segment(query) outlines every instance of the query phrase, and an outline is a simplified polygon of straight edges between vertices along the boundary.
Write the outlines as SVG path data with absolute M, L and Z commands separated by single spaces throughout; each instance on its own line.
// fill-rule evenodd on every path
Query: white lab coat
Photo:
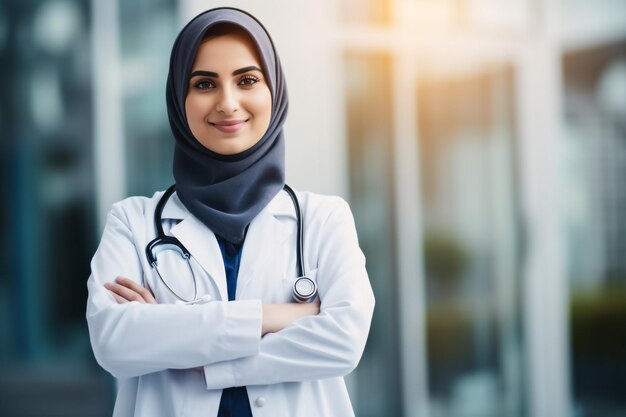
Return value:
M 153 220 L 154 210 L 163 192 L 156 193 L 152 198 L 132 197 L 115 204 L 110 212 L 100 245 L 92 261 L 88 289 L 87 319 L 93 351 L 99 364 L 119 380 L 114 417 L 217 416 L 222 388 L 246 385 L 254 417 L 348 417 L 354 415 L 343 377 L 355 368 L 361 357 L 368 334 L 375 301 L 365 267 L 365 259 L 358 245 L 353 218 L 347 203 L 340 198 L 297 192 L 304 215 L 305 243 L 304 261 L 308 276 L 317 282 L 321 306 L 320 314 L 301 318 L 279 332 L 261 336 L 262 303 L 289 303 L 291 288 L 296 276 L 296 221 L 294 205 L 283 190 L 251 221 L 242 252 L 235 301 L 229 302 L 223 261 L 215 235 L 183 206 L 175 193 L 169 200 L 162 214 L 164 233 L 176 236 L 191 253 L 191 265 L 198 284 L 198 296 L 208 294 L 213 301 L 198 305 L 175 304 L 177 299 L 162 283 L 147 262 L 144 247 L 156 234 Z M 102 285 L 123 275 L 151 288 L 159 304 L 118 303 Z M 167 281 L 184 298 L 193 298 L 193 279 Z M 172 257 L 169 265 L 160 259 L 159 268 L 180 270 L 188 267 L 184 259 Z

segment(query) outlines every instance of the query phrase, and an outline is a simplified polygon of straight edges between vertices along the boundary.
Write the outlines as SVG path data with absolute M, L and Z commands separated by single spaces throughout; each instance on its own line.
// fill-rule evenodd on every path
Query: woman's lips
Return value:
M 225 121 L 215 122 L 209 123 L 214 127 L 222 132 L 227 133 L 233 133 L 239 131 L 243 127 L 247 120 L 229 120 Z

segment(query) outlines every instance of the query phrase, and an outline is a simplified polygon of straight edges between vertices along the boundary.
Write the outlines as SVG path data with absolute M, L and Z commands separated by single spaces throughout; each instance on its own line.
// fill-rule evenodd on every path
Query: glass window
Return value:
M 494 67 L 475 74 L 449 76 L 425 75 L 419 78 L 417 97 L 422 198 L 427 304 L 427 357 L 430 398 L 431 417 L 502 416 L 521 416 L 523 403 L 521 341 L 520 292 L 516 167 L 513 102 L 513 71 L 510 67 Z
M 391 9 L 393 0 L 342 0 L 340 4 L 340 14 L 342 21 L 355 24 L 386 25 L 390 24 L 392 19 L 391 14 Z
M 34 359 L 76 354 L 84 358 L 90 354 L 88 343 L 78 337 L 87 335 L 84 321 L 85 281 L 89 273 L 89 260 L 95 247 L 93 208 L 92 117 L 89 50 L 89 11 L 84 2 L 40 2 L 30 10 L 11 5 L 4 5 L 10 24 L 6 34 L 8 46 L 0 51 L 4 64 L 1 69 L 1 100 L 3 131 L 2 149 L 3 165 L 2 210 L 3 214 L 2 253 L 6 256 L 1 268 L 8 294 L 6 308 L 11 314 L 0 316 L 0 321 L 11 336 L 1 342 L 7 359 Z M 15 323 L 17 316 L 25 321 Z
M 413 14 L 419 29 L 431 28 L 438 32 L 442 29 L 470 29 L 474 32 L 490 32 L 497 31 L 501 32 L 522 31 L 528 28 L 531 17 L 531 2 L 527 0 L 508 0 L 504 2 L 497 0 L 414 0 L 405 2 L 406 10 Z
M 169 64 L 169 54 L 178 30 L 176 7 L 176 1 L 171 0 L 119 2 L 120 20 L 120 36 L 122 60 L 124 125 L 126 143 L 127 195 L 151 195 L 173 183 L 172 168 L 174 142 L 168 120 L 165 99 L 165 87 Z
M 394 246 L 395 240 L 393 217 L 392 165 L 391 60 L 387 54 L 348 54 L 345 59 L 346 97 L 350 177 L 350 201 L 358 232 L 361 247 L 366 257 L 369 276 L 377 301 L 370 334 L 364 355 L 356 372 L 356 397 L 354 402 L 356 414 L 362 417 L 400 416 L 402 411 L 398 346 L 398 320 L 396 306 L 396 290 Z
M 97 243 L 94 200 L 92 77 L 90 39 L 90 2 L 74 0 L 30 2 L 0 2 L 0 160 L 0 415 L 5 416 L 44 415 L 56 414 L 66 416 L 111 415 L 112 384 L 96 369 L 90 346 L 85 318 L 89 264 Z
M 626 39 L 618 42 L 572 52 L 565 55 L 563 61 L 565 112 L 564 116 L 563 159 L 565 202 L 563 209 L 568 255 L 568 272 L 571 291 L 570 306 L 571 362 L 574 404 L 578 416 L 613 416 L 626 414 L 626 399 L 623 394 L 623 388 L 626 384 L 626 361 L 623 348 L 626 344 L 626 192 L 623 185 L 626 174 Z

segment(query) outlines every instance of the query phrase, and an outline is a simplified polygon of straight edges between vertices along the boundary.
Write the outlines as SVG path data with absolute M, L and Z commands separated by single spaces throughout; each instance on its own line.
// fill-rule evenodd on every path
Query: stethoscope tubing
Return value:
M 286 183 L 283 188 L 291 198 L 296 212 L 297 233 L 296 246 L 297 261 L 296 265 L 298 277 L 294 283 L 292 289 L 293 300 L 302 303 L 313 301 L 317 295 L 317 285 L 313 280 L 306 276 L 304 264 L 304 230 L 302 210 L 294 190 L 289 186 Z M 165 205 L 175 191 L 175 184 L 169 187 L 164 193 L 157 204 L 154 215 L 154 223 L 157 235 L 154 239 L 147 244 L 145 251 L 148 262 L 152 268 L 156 269 L 158 276 L 168 289 L 179 299 L 186 302 L 193 302 L 180 297 L 167 283 L 159 272 L 155 250 L 158 246 L 165 245 L 170 245 L 176 247 L 180 252 L 182 257 L 189 263 L 190 253 L 180 241 L 176 237 L 167 235 L 164 233 L 162 225 L 162 213 Z M 197 282 L 190 264 L 189 265 L 195 286 L 194 301 L 197 296 Z M 308 293 L 302 293 L 297 288 L 302 286 L 309 288 Z
M 296 211 L 297 229 L 297 240 L 296 244 L 297 256 L 297 271 L 298 277 L 306 276 L 305 271 L 303 257 L 303 233 L 304 235 L 303 226 L 302 211 L 299 202 L 295 193 L 293 189 L 289 186 L 286 183 L 283 188 L 287 193 L 290 197 L 292 201 Z

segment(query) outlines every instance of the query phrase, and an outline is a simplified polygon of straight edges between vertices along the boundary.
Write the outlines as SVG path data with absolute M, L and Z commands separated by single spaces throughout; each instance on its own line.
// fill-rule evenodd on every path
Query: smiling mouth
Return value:
M 248 120 L 231 120 L 216 122 L 209 122 L 210 126 L 211 125 L 220 131 L 226 133 L 232 133 L 236 132 L 242 128 Z

